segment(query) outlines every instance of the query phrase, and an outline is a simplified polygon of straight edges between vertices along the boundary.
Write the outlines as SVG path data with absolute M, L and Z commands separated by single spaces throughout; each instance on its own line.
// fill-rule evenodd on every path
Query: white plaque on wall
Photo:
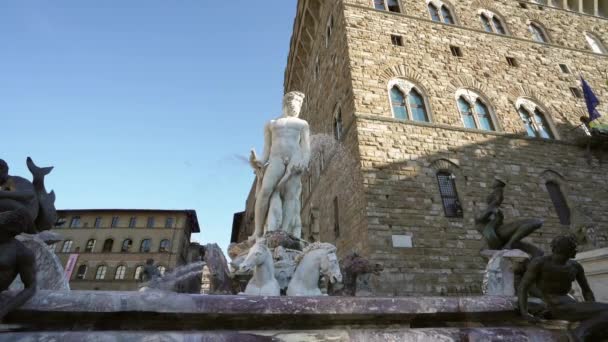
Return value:
M 392 235 L 392 243 L 394 248 L 413 248 L 412 237 L 411 235 Z

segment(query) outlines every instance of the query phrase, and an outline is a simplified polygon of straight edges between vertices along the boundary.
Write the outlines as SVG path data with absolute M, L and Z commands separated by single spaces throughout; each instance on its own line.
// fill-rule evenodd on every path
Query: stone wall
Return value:
M 484 246 L 480 235 L 473 227 L 473 216 L 484 208 L 491 183 L 497 177 L 508 183 L 503 207 L 507 220 L 538 217 L 546 220 L 543 228 L 528 239 L 548 251 L 548 243 L 554 236 L 588 226 L 594 227 L 597 237 L 592 249 L 604 245 L 608 234 L 607 153 L 601 150 L 585 151 L 579 117 L 586 114 L 585 102 L 571 93 L 571 87 L 579 88 L 579 72 L 588 81 L 601 100 L 608 94 L 608 56 L 591 52 L 583 32 L 590 32 L 608 42 L 608 23 L 606 19 L 525 2 L 526 10 L 516 1 L 507 0 L 443 1 L 453 10 L 456 26 L 431 21 L 425 1 L 400 0 L 403 14 L 374 10 L 372 0 L 347 0 L 332 2 L 300 1 L 286 75 L 286 90 L 301 89 L 308 95 L 303 117 L 309 121 L 313 132 L 331 134 L 336 103 L 340 103 L 346 132 L 340 144 L 357 162 L 348 168 L 330 156 L 321 171 L 316 159 L 305 182 L 303 219 L 308 231 L 320 230 L 318 236 L 322 241 L 336 242 L 342 255 L 354 250 L 385 266 L 385 271 L 374 281 L 376 294 L 391 295 L 436 294 L 450 295 L 480 293 L 482 271 L 487 261 L 478 253 Z M 425 97 L 430 123 L 394 120 L 388 94 L 388 82 L 396 77 L 415 83 Z M 476 91 L 488 106 L 497 130 L 492 132 L 465 128 L 456 103 L 456 93 L 460 88 Z M 556 139 L 551 141 L 526 137 L 525 127 L 517 111 L 516 102 L 520 99 L 532 100 L 544 113 Z M 440 169 L 453 173 L 464 212 L 463 218 L 445 218 L 435 173 Z M 544 185 L 549 180 L 559 183 L 572 214 L 572 225 L 562 226 Z M 508 35 L 486 33 L 479 18 L 479 9 L 494 11 L 504 21 Z M 531 20 L 543 26 L 551 43 L 540 43 L 533 40 L 527 26 Z M 337 194 L 339 200 L 341 233 L 337 240 L 334 233 L 333 202 Z M 332 38 L 326 46 L 325 25 L 331 12 L 336 20 Z M 412 248 L 394 248 L 393 236 L 412 237 Z M 403 47 L 392 45 L 391 35 L 402 36 Z M 450 46 L 460 47 L 463 55 L 459 58 L 452 55 Z M 320 77 L 315 77 L 315 56 L 320 60 Z M 602 101 L 598 111 L 608 114 L 608 102 Z M 509 66 L 505 57 L 515 58 L 517 66 Z M 559 64 L 565 64 L 572 72 L 564 73 Z M 309 217 L 312 211 L 315 218 L 311 225 Z
M 401 295 L 416 293 L 432 293 L 451 294 L 477 290 L 486 261 L 478 252 L 484 247 L 481 237 L 474 227 L 474 215 L 484 208 L 493 178 L 497 177 L 507 182 L 503 207 L 506 220 L 525 218 L 541 218 L 546 221 L 542 230 L 532 235 L 529 240 L 548 252 L 550 239 L 560 234 L 567 233 L 580 222 L 592 221 L 599 229 L 605 242 L 608 223 L 608 193 L 597 184 L 608 184 L 607 168 L 596 161 L 588 166 L 582 149 L 556 141 L 543 141 L 498 134 L 486 134 L 467 130 L 401 122 L 389 118 L 379 120 L 372 116 L 361 116 L 357 122 L 361 146 L 361 162 L 363 166 L 367 197 L 368 227 L 372 261 L 384 263 L 385 272 L 376 284 L 378 293 Z M 445 218 L 435 173 L 440 170 L 448 170 L 456 176 L 456 185 L 463 209 L 463 218 Z M 559 183 L 571 210 L 573 227 L 561 225 L 545 186 L 546 180 L 553 180 Z M 391 235 L 412 235 L 414 248 L 392 248 Z

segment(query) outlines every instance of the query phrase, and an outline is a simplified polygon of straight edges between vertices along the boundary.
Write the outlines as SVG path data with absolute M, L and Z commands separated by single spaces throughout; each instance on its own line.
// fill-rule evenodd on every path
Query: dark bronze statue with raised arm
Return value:
M 44 184 L 44 178 L 53 168 L 38 168 L 29 157 L 26 164 L 33 176 L 33 182 L 17 176 L 10 176 L 7 163 L 0 159 L 0 292 L 6 291 L 18 274 L 24 284 L 24 290 L 15 297 L 7 301 L 4 306 L 0 308 L 0 322 L 5 315 L 23 304 L 33 296 L 36 290 L 36 270 L 34 253 L 29 250 L 20 242 L 14 238 L 21 233 L 33 234 L 52 228 L 57 219 L 57 215 L 54 204 L 55 196 L 53 192 L 47 193 Z
M 493 185 L 493 192 L 487 197 L 487 207 L 481 214 L 476 217 L 476 223 L 477 229 L 484 237 L 487 242 L 489 249 L 497 250 L 506 249 L 520 249 L 534 257 L 543 255 L 542 250 L 532 244 L 526 243 L 521 240 L 542 227 L 544 221 L 537 219 L 525 219 L 504 223 L 504 215 L 500 209 L 502 203 L 504 198 L 504 189 L 507 184 L 497 179 Z
M 588 283 L 582 266 L 573 259 L 577 252 L 577 243 L 574 236 L 560 236 L 551 241 L 552 255 L 535 258 L 530 263 L 520 285 L 518 297 L 520 310 L 523 317 L 533 322 L 539 321 L 536 317 L 531 315 L 528 311 L 528 291 L 534 284 L 540 290 L 544 301 L 549 308 L 550 318 L 580 323 L 578 327 L 568 333 L 572 341 L 595 341 L 599 339 L 608 337 L 608 304 L 595 302 L 594 295 Z M 572 283 L 576 280 L 582 290 L 585 302 L 578 302 L 568 294 L 572 289 Z

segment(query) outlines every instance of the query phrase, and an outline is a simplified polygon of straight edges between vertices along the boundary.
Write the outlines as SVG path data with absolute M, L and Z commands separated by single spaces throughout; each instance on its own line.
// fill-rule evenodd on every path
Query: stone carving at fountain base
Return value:
M 303 250 L 302 255 L 296 259 L 297 265 L 291 280 L 289 283 L 286 294 L 289 296 L 319 296 L 324 295 L 319 287 L 319 279 L 323 276 L 332 284 L 343 281 L 336 253 L 336 247 L 330 244 L 317 242 L 310 245 Z
M 521 274 L 525 268 L 526 262 L 530 257 L 528 254 L 520 250 L 500 250 L 496 251 L 490 250 L 486 250 L 482 254 L 490 259 L 484 274 L 482 290 L 484 295 L 495 296 L 515 296 L 517 292 L 517 274 Z
M 40 237 L 45 237 L 42 233 L 37 235 L 21 235 L 16 237 L 24 246 L 34 253 L 36 269 L 36 286 L 38 290 L 46 290 L 67 291 L 71 290 L 69 284 L 65 276 L 63 267 L 59 259 L 55 253 L 49 249 L 47 242 L 43 241 Z M 25 287 L 19 276 L 18 276 L 9 288 L 12 290 L 20 290 Z
M 315 243 L 310 245 L 305 241 L 290 235 L 283 231 L 271 231 L 264 234 L 263 238 L 259 239 L 254 244 L 250 241 L 230 245 L 228 252 L 232 260 L 230 263 L 235 279 L 246 279 L 247 285 L 242 294 L 261 295 L 274 295 L 285 294 L 292 296 L 300 296 L 304 295 L 319 296 L 323 294 L 319 287 L 319 282 L 322 276 L 333 283 L 342 281 L 342 277 L 336 255 L 336 249 L 333 245 L 325 243 Z M 266 291 L 261 288 L 269 288 L 272 292 Z M 275 280 L 279 290 L 277 294 Z M 271 271 L 274 276 L 269 278 Z
M 238 272 L 242 274 L 252 272 L 252 277 L 249 281 L 244 292 L 239 294 L 255 296 L 280 296 L 280 290 L 279 284 L 275 277 L 274 261 L 270 250 L 266 245 L 266 239 L 258 239 L 254 245 L 249 250 L 247 255 L 243 261 L 239 266 Z

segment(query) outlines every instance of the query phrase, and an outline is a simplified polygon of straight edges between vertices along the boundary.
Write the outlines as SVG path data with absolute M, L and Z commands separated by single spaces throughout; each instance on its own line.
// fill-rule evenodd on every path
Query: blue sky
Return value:
M 233 212 L 242 211 L 254 176 L 248 165 L 238 160 L 237 155 L 246 156 L 251 148 L 262 149 L 264 121 L 280 114 L 283 78 L 297 0 L 243 1 L 179 0 L 115 0 L 93 1 L 71 0 L 1 0 L 0 5 L 0 157 L 9 163 L 12 174 L 30 177 L 25 165 L 26 156 L 31 156 L 40 166 L 54 165 L 55 169 L 47 180 L 47 187 L 57 191 L 57 208 L 126 208 L 193 209 L 197 211 L 203 232 L 193 238 L 204 243 L 217 242 L 224 249 L 229 242 Z

